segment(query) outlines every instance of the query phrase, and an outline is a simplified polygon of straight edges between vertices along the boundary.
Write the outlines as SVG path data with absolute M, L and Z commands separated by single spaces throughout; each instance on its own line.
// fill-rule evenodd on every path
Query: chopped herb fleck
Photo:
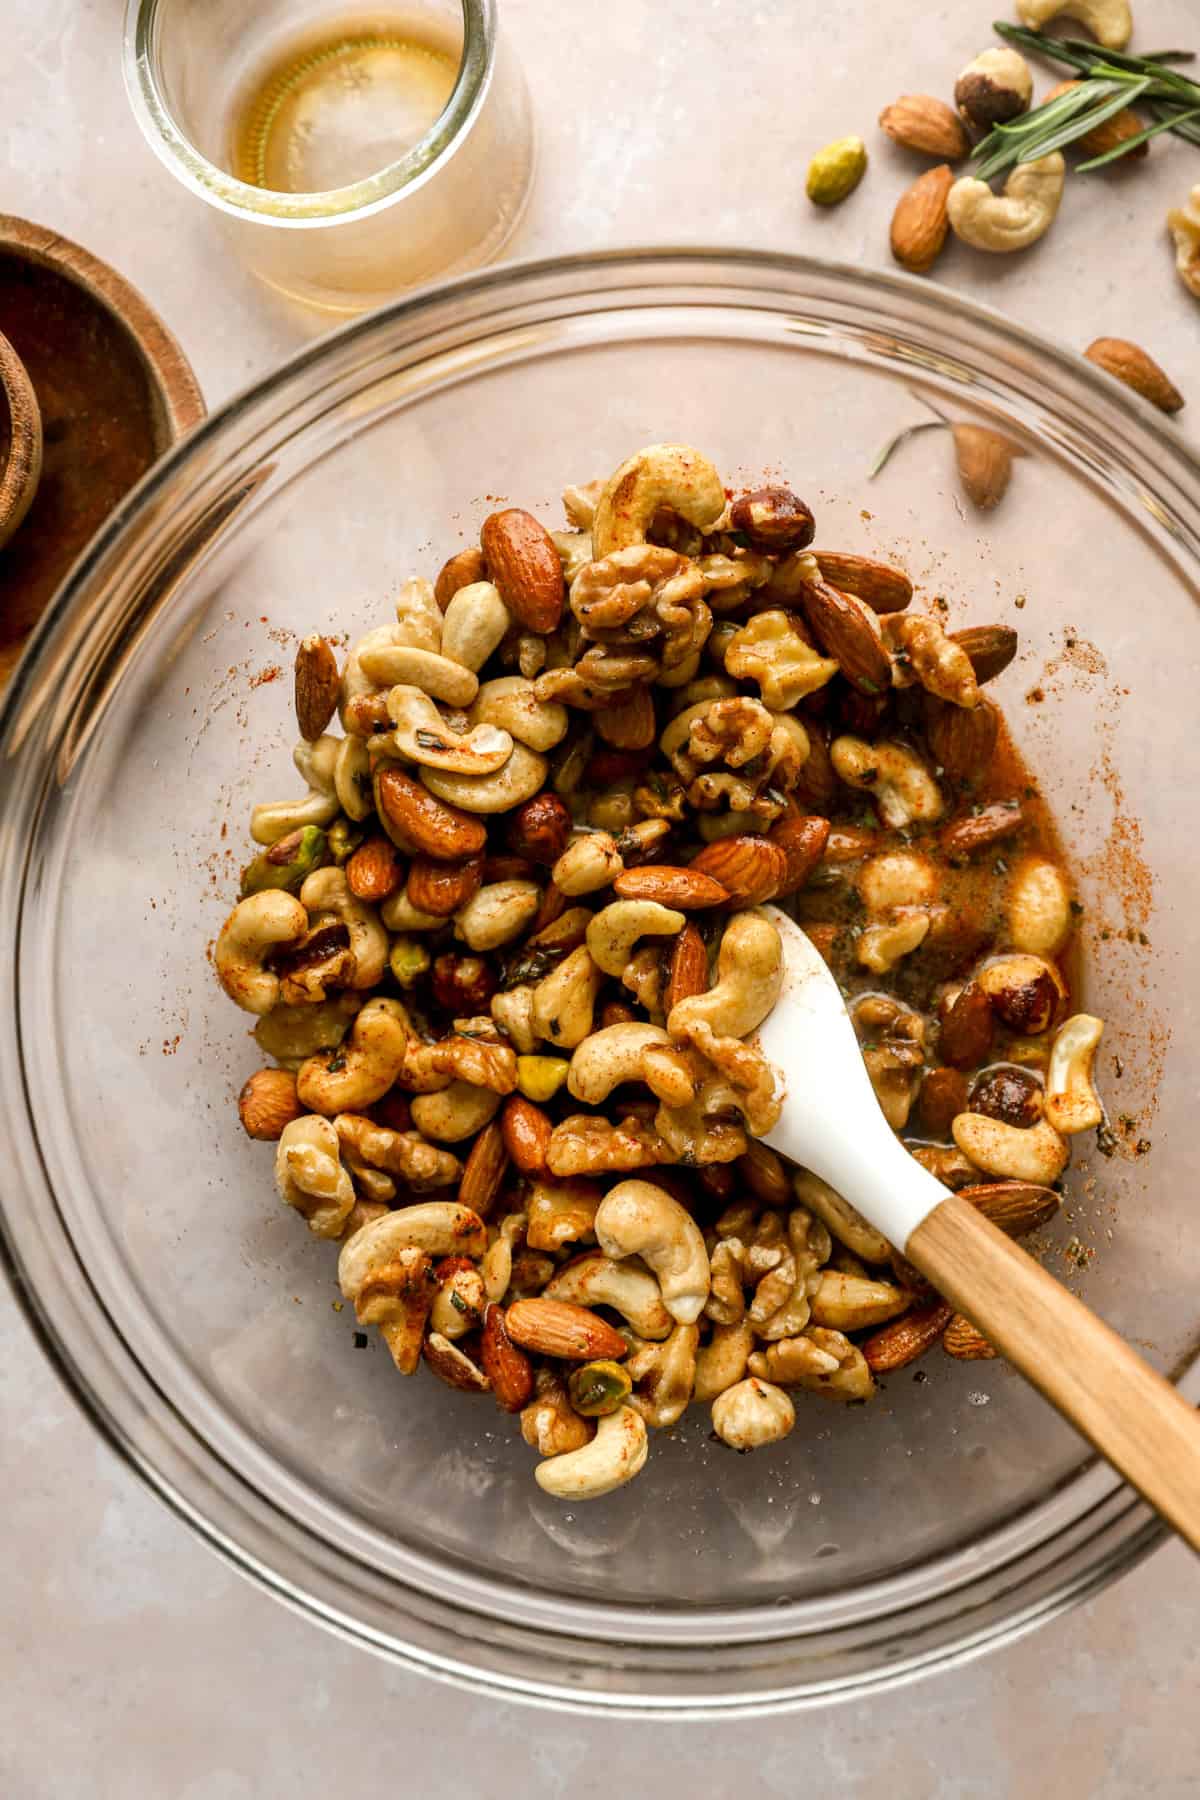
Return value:
M 353 1346 L 357 1351 L 366 1348 L 368 1343 L 368 1339 L 366 1334 L 360 1331 L 356 1331 L 353 1336 Z

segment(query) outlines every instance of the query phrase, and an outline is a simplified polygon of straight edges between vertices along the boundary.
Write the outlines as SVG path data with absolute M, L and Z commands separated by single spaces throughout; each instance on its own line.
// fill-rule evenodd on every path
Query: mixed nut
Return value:
M 571 1501 L 606 1494 L 644 1466 L 648 1428 L 670 1428 L 693 1401 L 711 1405 L 716 1436 L 740 1450 L 778 1441 L 795 1427 L 798 1390 L 854 1401 L 940 1340 L 956 1358 L 993 1351 L 843 1197 L 762 1145 L 783 1104 L 775 1075 L 750 1040 L 779 995 L 782 946 L 761 902 L 789 907 L 839 975 L 884 1114 L 915 1155 L 1010 1233 L 1032 1230 L 1054 1215 L 1071 1136 L 1102 1121 L 1091 1071 L 1102 1024 L 1070 1009 L 1061 959 L 1072 933 L 1074 903 L 1047 819 L 984 689 L 1016 653 L 1016 633 L 999 625 L 948 633 L 936 613 L 917 613 L 904 572 L 855 552 L 816 550 L 813 512 L 782 485 L 729 494 L 709 460 L 683 445 L 651 445 L 609 478 L 566 490 L 567 530 L 554 533 L 518 507 L 493 513 L 433 581 L 405 581 L 393 617 L 352 643 L 339 669 L 328 641 L 305 637 L 295 661 L 301 797 L 253 809 L 254 855 L 213 957 L 225 992 L 251 1015 L 265 1063 L 243 1085 L 238 1112 L 250 1138 L 275 1143 L 277 1189 L 317 1235 L 339 1243 L 338 1281 L 361 1326 L 376 1326 L 402 1374 L 419 1369 L 518 1416 L 544 1491 Z

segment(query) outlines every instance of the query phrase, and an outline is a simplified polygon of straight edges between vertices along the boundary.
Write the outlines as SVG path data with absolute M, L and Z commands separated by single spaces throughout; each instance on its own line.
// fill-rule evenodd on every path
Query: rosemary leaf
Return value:
M 1188 111 L 1168 116 L 1120 143 L 1112 149 L 1076 166 L 1076 173 L 1088 172 L 1112 162 L 1127 154 L 1139 145 L 1164 132 L 1176 130 L 1180 123 L 1193 119 L 1200 119 L 1200 105 Z M 1191 141 L 1200 142 L 1200 135 Z
M 1144 93 L 1149 83 L 1148 78 L 1144 78 L 1124 90 L 1111 96 L 1093 109 L 1082 112 L 1052 132 L 1034 138 L 1023 146 L 1018 161 L 1026 162 L 1045 156 L 1076 141 L 1123 110 Z M 1084 88 L 1090 88 L 1093 84 L 1089 81 Z

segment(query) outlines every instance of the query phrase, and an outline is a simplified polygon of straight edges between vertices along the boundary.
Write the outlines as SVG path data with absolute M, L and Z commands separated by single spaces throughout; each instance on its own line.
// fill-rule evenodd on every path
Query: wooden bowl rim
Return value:
M 7 542 L 24 518 L 33 500 L 41 473 L 43 444 L 40 409 L 32 383 L 23 363 L 10 341 L 0 333 L 0 387 L 9 422 L 9 448 L 0 476 L 0 546 Z

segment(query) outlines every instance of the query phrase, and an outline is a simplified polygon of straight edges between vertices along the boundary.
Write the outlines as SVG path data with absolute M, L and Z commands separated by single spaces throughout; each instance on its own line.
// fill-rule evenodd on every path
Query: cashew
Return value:
M 380 916 L 390 932 L 409 933 L 439 930 L 446 925 L 446 918 L 441 915 L 429 913 L 414 906 L 409 899 L 405 888 L 401 888 L 381 904 Z
M 717 960 L 717 981 L 706 993 L 678 1001 L 667 1020 L 671 1038 L 693 1039 L 702 1051 L 706 1046 L 699 1037 L 718 1035 L 743 1038 L 760 1026 L 780 995 L 783 977 L 782 945 L 777 929 L 761 912 L 736 913 L 724 930 Z
M 1167 225 L 1174 239 L 1177 274 L 1190 293 L 1200 298 L 1200 183 L 1192 188 L 1186 206 L 1171 209 L 1167 216 Z
M 952 1122 L 952 1133 L 958 1149 L 984 1173 L 995 1177 L 1050 1185 L 1059 1177 L 1069 1160 L 1069 1146 L 1056 1128 L 1044 1117 L 1029 1128 L 1017 1127 L 987 1116 L 968 1112 L 959 1113 Z
M 279 1136 L 275 1164 L 276 1183 L 282 1200 L 302 1213 L 311 1231 L 317 1236 L 336 1239 L 342 1231 L 355 1203 L 355 1190 L 349 1174 L 341 1165 L 337 1132 L 326 1119 L 306 1115 L 291 1121 Z
M 666 1031 L 651 1024 L 629 1021 L 606 1027 L 592 1033 L 581 1043 L 572 1056 L 567 1082 L 569 1093 L 587 1105 L 600 1105 L 620 1083 L 643 1079 L 643 1059 L 646 1050 L 653 1046 L 670 1047 L 671 1041 Z
M 712 1421 L 714 1430 L 725 1443 L 738 1450 L 749 1450 L 784 1439 L 795 1426 L 795 1411 L 790 1398 L 779 1388 L 756 1377 L 748 1377 L 721 1393 L 712 1404 Z
M 536 752 L 543 753 L 557 745 L 566 734 L 569 718 L 566 707 L 556 702 L 538 700 L 532 680 L 514 676 L 494 679 L 482 685 L 468 715 L 471 724 L 487 723 L 508 731 L 514 739 Z
M 267 955 L 279 947 L 296 943 L 308 929 L 308 915 L 301 901 L 279 889 L 268 889 L 240 901 L 223 924 L 215 946 L 214 961 L 219 980 L 226 993 L 242 1009 L 261 1016 L 269 1013 L 279 1000 L 280 978 L 262 965 Z
M 870 1263 L 885 1263 L 890 1259 L 891 1247 L 887 1239 L 846 1200 L 823 1180 L 808 1170 L 796 1170 L 793 1179 L 793 1186 L 798 1200 L 821 1219 L 833 1235 L 856 1255 Z
M 1104 1028 L 1103 1022 L 1094 1016 L 1077 1014 L 1065 1021 L 1055 1036 L 1046 1073 L 1044 1105 L 1045 1119 L 1061 1134 L 1070 1135 L 1098 1126 L 1103 1122 L 1103 1108 L 1093 1082 L 1094 1059 Z
M 665 1429 L 677 1422 L 686 1408 L 694 1387 L 699 1331 L 695 1324 L 677 1323 L 666 1340 L 635 1345 L 624 1365 L 625 1372 L 638 1385 L 629 1402 L 652 1428 Z
M 292 832 L 307 826 L 326 827 L 336 817 L 339 807 L 334 774 L 341 741 L 325 733 L 311 744 L 301 739 L 293 750 L 293 762 L 310 790 L 298 801 L 261 804 L 252 810 L 250 832 L 255 842 L 269 846 Z
M 422 578 L 411 577 L 401 585 L 396 602 L 397 625 L 394 640 L 396 644 L 436 652 L 442 648 L 443 616 L 437 602 L 433 584 Z
M 546 1459 L 535 1468 L 535 1478 L 542 1490 L 559 1499 L 578 1501 L 602 1497 L 632 1479 L 644 1466 L 648 1452 L 648 1437 L 644 1420 L 632 1406 L 624 1406 L 599 1420 L 595 1437 L 582 1448 Z
M 1022 858 L 1011 874 L 1005 903 L 1011 941 L 1016 949 L 1045 956 L 1052 956 L 1062 949 L 1071 932 L 1070 892 L 1064 872 L 1055 864 L 1034 854 Z
M 482 1260 L 481 1269 L 487 1299 L 498 1303 L 504 1299 L 511 1283 L 514 1247 L 523 1241 L 527 1227 L 527 1215 L 522 1212 L 507 1215 L 496 1230 L 489 1229 L 490 1242 Z
M 351 647 L 343 669 L 339 697 L 339 717 L 346 734 L 367 738 L 385 719 L 384 690 L 368 677 L 361 666 L 360 656 L 363 651 L 393 646 L 403 641 L 399 625 L 387 625 L 370 630 Z
M 868 791 L 875 800 L 883 823 L 893 829 L 903 829 L 917 822 L 931 822 L 942 816 L 943 802 L 936 783 L 919 757 L 903 745 L 883 739 L 873 744 L 851 736 L 841 736 L 830 745 L 830 758 L 837 775 L 850 786 Z
M 375 1273 L 386 1268 L 402 1248 L 415 1248 L 437 1257 L 455 1254 L 477 1258 L 484 1254 L 487 1238 L 486 1227 L 474 1210 L 454 1202 L 428 1201 L 385 1214 L 346 1242 L 339 1256 L 338 1279 L 344 1295 L 353 1298 Z
M 533 999 L 535 990 L 532 984 L 524 984 L 493 995 L 490 1004 L 490 1012 L 493 1019 L 510 1040 L 519 1054 L 526 1055 L 534 1052 L 541 1040 L 533 1022 Z
M 695 450 L 683 445 L 657 444 L 641 450 L 623 462 L 606 483 L 596 505 L 592 525 L 593 555 L 597 561 L 624 547 L 644 542 L 650 525 L 660 508 L 668 508 L 702 531 L 710 529 L 724 511 L 726 503 L 723 485 L 715 467 Z
M 654 901 L 619 900 L 608 905 L 593 917 L 586 934 L 587 947 L 596 966 L 608 975 L 620 977 L 628 964 L 636 941 L 644 935 L 666 936 L 679 934 L 686 922 L 685 915 Z
M 1002 196 L 994 193 L 987 183 L 972 177 L 960 177 L 950 189 L 947 202 L 950 223 L 958 238 L 981 250 L 1002 253 L 1026 248 L 1045 235 L 1057 213 L 1065 181 L 1065 161 L 1057 150 L 1033 161 L 1016 165 L 1008 176 Z M 1086 0 L 1073 0 L 1074 5 L 1083 5 Z
M 544 785 L 547 768 L 546 758 L 516 741 L 508 758 L 500 768 L 490 775 L 463 775 L 427 768 L 421 770 L 421 780 L 437 798 L 472 813 L 492 814 L 511 810 L 540 791 Z
M 543 1291 L 543 1297 L 572 1302 L 587 1307 L 608 1306 L 620 1313 L 640 1338 L 658 1340 L 668 1336 L 673 1326 L 672 1316 L 666 1309 L 656 1280 L 642 1263 L 631 1258 L 618 1263 L 598 1251 L 579 1255 L 561 1268 Z
M 554 865 L 552 872 L 552 881 L 565 894 L 574 897 L 609 886 L 624 869 L 624 861 L 613 837 L 606 831 L 583 832 L 573 840 Z
M 321 1051 L 302 1064 L 297 1076 L 297 1095 L 308 1109 L 329 1116 L 344 1112 L 359 1113 L 382 1097 L 396 1080 L 403 1064 L 408 1042 L 408 1017 L 399 1001 L 372 998 L 358 1014 L 346 1041 L 334 1051 Z
M 595 1000 L 603 977 L 585 943 L 572 951 L 558 967 L 536 984 L 532 992 L 531 1013 L 532 1028 L 538 1037 L 549 1041 L 559 1048 L 574 1050 L 586 1038 L 592 1027 Z
M 362 671 L 374 688 L 390 690 L 397 685 L 412 685 L 431 697 L 459 707 L 469 706 L 476 697 L 479 685 L 475 673 L 447 657 L 430 650 L 393 641 L 368 645 L 365 639 L 357 653 Z
M 369 817 L 374 809 L 370 761 L 363 737 L 349 735 L 340 741 L 334 765 L 334 788 L 340 808 L 351 820 L 359 822 Z
M 1101 46 L 1108 49 L 1121 50 L 1127 47 L 1132 31 L 1132 20 L 1129 0 L 1017 0 L 1016 10 L 1023 24 L 1033 29 L 1040 29 L 1053 18 L 1066 17 L 1086 25 Z
M 552 1252 L 584 1239 L 595 1241 L 594 1222 L 601 1195 L 597 1185 L 584 1181 L 533 1181 L 525 1202 L 528 1220 L 527 1241 L 531 1249 Z
M 455 1080 L 440 1091 L 418 1095 L 412 1102 L 411 1110 L 413 1123 L 424 1136 L 445 1143 L 458 1143 L 475 1134 L 492 1119 L 499 1107 L 502 1096 L 484 1087 L 477 1086 L 462 1080 Z
M 579 1415 L 572 1407 L 564 1384 L 557 1371 L 545 1367 L 537 1372 L 535 1397 L 520 1413 L 523 1440 L 545 1458 L 558 1457 L 577 1450 L 591 1441 L 595 1430 L 594 1422 Z
M 388 937 L 374 908 L 359 900 L 351 893 L 344 870 L 333 867 L 324 867 L 307 876 L 299 897 L 313 922 L 326 914 L 343 922 L 349 931 L 350 947 L 355 959 L 355 973 L 350 986 L 357 990 L 373 988 L 380 982 L 387 964 Z
M 926 856 L 911 851 L 893 851 L 868 858 L 861 864 L 856 880 L 857 888 L 870 914 L 882 914 L 894 907 L 919 906 L 931 902 L 936 894 L 938 878 L 933 865 Z
M 931 921 L 929 913 L 919 908 L 910 908 L 900 917 L 889 922 L 870 924 L 863 928 L 856 946 L 856 958 L 863 966 L 876 973 L 889 973 L 902 958 L 919 947 L 929 932 Z
M 619 1183 L 603 1198 L 595 1222 L 596 1237 L 605 1254 L 617 1261 L 638 1254 L 657 1277 L 664 1305 L 679 1324 L 692 1325 L 699 1317 L 709 1296 L 709 1259 L 700 1230 L 687 1210 L 663 1189 L 647 1181 L 634 1179 Z
M 319 1050 L 336 1048 L 345 1036 L 361 1003 L 359 996 L 350 992 L 344 992 L 325 1002 L 293 1005 L 279 1004 L 260 1019 L 254 1030 L 255 1041 L 266 1055 L 293 1071 L 307 1058 Z
M 717 1324 L 707 1345 L 700 1349 L 697 1355 L 693 1399 L 698 1402 L 709 1402 L 744 1378 L 754 1343 L 754 1330 L 746 1321 L 729 1324 Z
M 541 899 L 541 890 L 536 883 L 525 880 L 510 880 L 483 885 L 454 915 L 456 936 L 464 941 L 473 951 L 487 951 L 510 942 L 521 933 L 537 912 Z
M 468 776 L 493 775 L 506 763 L 513 749 L 513 740 L 508 733 L 488 724 L 479 724 L 463 735 L 453 732 L 428 696 L 415 686 L 397 685 L 388 692 L 387 707 L 394 726 L 389 739 L 396 753 L 422 766 Z
M 511 616 L 495 585 L 489 581 L 479 581 L 460 588 L 452 597 L 442 621 L 441 653 L 474 672 L 478 671 L 497 648 L 512 623 Z
M 811 1317 L 814 1324 L 844 1332 L 862 1329 L 879 1324 L 905 1311 L 911 1304 L 912 1296 L 904 1289 L 887 1282 L 825 1269 L 811 1298 Z

